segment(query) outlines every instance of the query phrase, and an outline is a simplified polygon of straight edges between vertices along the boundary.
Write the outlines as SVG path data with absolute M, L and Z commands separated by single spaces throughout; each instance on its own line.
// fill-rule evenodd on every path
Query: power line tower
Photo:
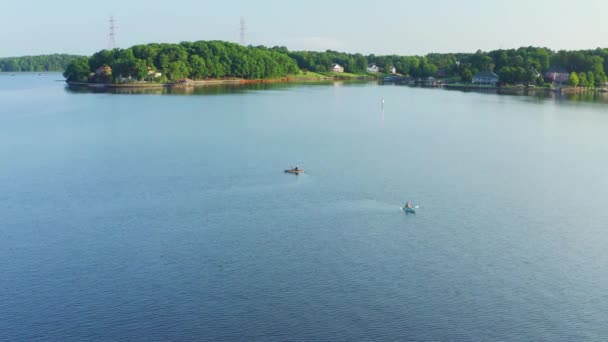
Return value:
M 108 49 L 111 50 L 115 48 L 116 48 L 116 41 L 115 39 L 117 26 L 115 25 L 116 21 L 113 16 L 110 16 L 109 23 L 108 45 Z
M 244 46 L 246 45 L 246 29 L 247 31 L 245 20 L 244 18 L 241 18 L 240 23 L 240 44 Z

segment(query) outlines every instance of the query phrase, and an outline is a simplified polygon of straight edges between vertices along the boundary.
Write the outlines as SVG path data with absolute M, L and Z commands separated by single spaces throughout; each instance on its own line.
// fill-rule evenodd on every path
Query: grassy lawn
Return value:
M 302 79 L 321 78 L 327 78 L 328 76 L 318 73 L 308 71 L 304 72 L 303 71 L 298 74 L 288 75 L 288 78 L 298 79 Z
M 325 75 L 325 76 L 333 78 L 346 79 L 357 79 L 369 77 L 380 77 L 383 75 L 381 74 L 372 74 L 366 73 L 362 74 L 358 74 L 343 72 L 344 73 L 326 72 L 322 72 L 321 74 Z
M 302 79 L 302 80 L 315 78 L 324 79 L 330 78 L 335 79 L 354 79 L 352 80 L 363 78 L 374 78 L 381 77 L 385 74 L 378 73 L 376 74 L 364 73 L 366 74 L 358 74 L 343 72 L 345 73 L 327 72 L 313 72 L 307 71 L 305 72 L 303 71 L 297 74 L 289 75 L 286 77 L 293 79 Z

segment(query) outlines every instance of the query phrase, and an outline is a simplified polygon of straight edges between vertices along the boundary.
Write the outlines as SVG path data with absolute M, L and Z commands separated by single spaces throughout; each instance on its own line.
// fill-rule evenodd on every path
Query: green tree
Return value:
M 580 80 L 577 73 L 576 72 L 572 72 L 569 77 L 569 85 L 574 86 L 572 87 L 576 87 L 579 85 L 580 81 Z
M 473 74 L 471 70 L 469 69 L 463 69 L 460 75 L 462 80 L 462 81 L 467 82 L 471 82 L 472 80 Z
M 582 87 L 590 87 L 590 86 L 587 79 L 586 73 L 582 72 L 583 73 L 578 74 L 579 80 L 579 85 Z
M 602 69 L 601 71 L 600 71 L 593 73 L 595 82 L 594 86 L 600 87 L 605 83 L 607 78 L 606 75 Z
M 595 85 L 595 77 L 593 73 L 594 72 L 589 71 L 588 73 L 587 71 L 587 81 L 588 87 L 594 87 Z
M 195 79 L 201 79 L 207 77 L 208 75 L 206 68 L 205 60 L 200 56 L 198 55 L 191 55 L 189 59 L 190 68 L 191 72 L 191 77 Z
M 67 67 L 63 75 L 67 81 L 79 82 L 83 82 L 87 81 L 91 72 L 89 61 L 88 57 L 81 57 L 72 61 Z
M 179 79 L 188 77 L 190 73 L 190 69 L 188 65 L 182 61 L 177 61 L 175 62 L 170 64 L 167 70 L 166 70 L 168 78 L 172 80 L 177 80 Z

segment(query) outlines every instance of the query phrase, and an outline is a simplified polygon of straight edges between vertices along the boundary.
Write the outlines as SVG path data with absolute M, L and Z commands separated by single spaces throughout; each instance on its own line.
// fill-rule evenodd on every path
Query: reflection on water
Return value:
M 457 91 L 465 93 L 475 93 L 492 95 L 525 96 L 537 101 L 544 100 L 566 101 L 608 103 L 608 92 L 599 92 L 589 91 L 581 93 L 559 93 L 551 91 L 547 89 L 532 89 L 520 88 L 498 89 L 490 89 L 480 88 L 476 89 L 466 88 L 433 88 L 438 91 L 442 90 Z M 429 88 L 419 86 L 392 84 L 386 84 L 383 86 L 410 87 Z
M 268 90 L 277 90 L 291 88 L 295 86 L 304 84 L 312 86 L 343 85 L 343 81 L 338 82 L 326 81 L 320 81 L 318 82 L 308 82 L 304 83 L 296 82 L 256 83 L 242 84 L 214 84 L 192 87 L 143 87 L 139 88 L 121 87 L 114 88 L 77 86 L 66 85 L 66 91 L 73 93 L 100 93 L 123 94 L 152 94 L 159 95 L 163 94 L 174 95 L 215 95 L 241 93 L 249 91 Z M 365 83 L 360 81 L 347 82 L 360 84 Z
M 608 93 L 585 92 L 585 93 L 572 94 L 568 94 L 560 95 L 561 97 L 571 101 L 584 102 L 597 102 L 608 103 Z
M 323 86 L 332 85 L 336 87 L 353 85 L 378 84 L 377 82 L 361 81 L 344 81 L 295 82 L 260 83 L 240 84 L 212 84 L 203 86 L 191 87 L 177 87 L 131 88 L 127 87 L 121 88 L 113 88 L 77 86 L 66 85 L 65 90 L 70 93 L 106 93 L 115 94 L 156 95 L 216 95 L 242 93 L 249 91 L 270 90 L 278 90 L 292 88 L 304 84 L 308 86 Z M 591 91 L 582 93 L 568 93 L 562 94 L 550 91 L 546 89 L 527 89 L 523 88 L 517 89 L 447 89 L 436 89 L 437 91 L 446 90 L 459 91 L 469 93 L 476 93 L 496 95 L 525 96 L 539 100 L 555 100 L 560 101 L 565 100 L 579 102 L 593 102 L 608 103 L 608 93 L 604 92 L 595 92 Z M 400 85 L 388 84 L 383 86 L 412 87 L 409 85 Z

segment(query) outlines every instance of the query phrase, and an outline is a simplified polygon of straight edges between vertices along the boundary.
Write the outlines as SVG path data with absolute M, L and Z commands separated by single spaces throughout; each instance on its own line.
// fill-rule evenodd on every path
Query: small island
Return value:
M 438 86 L 455 89 L 507 89 L 532 88 L 557 91 L 606 91 L 608 87 L 606 72 L 608 68 L 608 49 L 569 51 L 553 51 L 547 48 L 532 47 L 471 53 L 432 53 L 425 56 L 407 56 L 391 55 L 381 56 L 346 53 L 329 50 L 324 52 L 310 51 L 291 51 L 284 47 L 244 46 L 224 41 L 199 41 L 174 44 L 153 44 L 137 45 L 124 49 L 102 50 L 89 57 L 74 58 L 66 67 L 64 74 L 69 85 L 95 87 L 186 87 L 215 84 L 281 82 L 300 81 L 377 79 L 382 81 L 425 86 Z

